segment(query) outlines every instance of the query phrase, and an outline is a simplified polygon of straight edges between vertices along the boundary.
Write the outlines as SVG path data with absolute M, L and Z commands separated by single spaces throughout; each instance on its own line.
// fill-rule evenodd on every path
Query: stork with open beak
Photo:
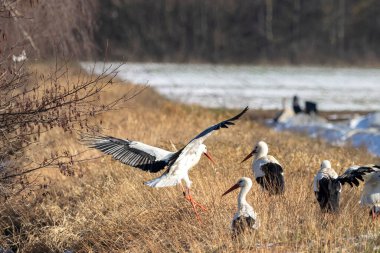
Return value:
M 248 109 L 247 106 L 243 111 L 231 118 L 220 122 L 206 129 L 196 136 L 185 146 L 176 152 L 172 152 L 156 147 L 145 144 L 141 142 L 100 135 L 96 136 L 82 135 L 82 141 L 91 148 L 95 148 L 107 154 L 112 155 L 113 158 L 123 163 L 142 170 L 155 173 L 167 168 L 161 176 L 144 183 L 151 187 L 166 187 L 173 186 L 180 184 L 182 187 L 185 198 L 190 202 L 198 219 L 199 217 L 196 206 L 205 211 L 207 209 L 194 200 L 190 193 L 191 183 L 188 174 L 189 170 L 198 163 L 203 154 L 214 163 L 203 142 L 214 132 L 222 128 L 227 128 L 231 125 L 234 125 L 234 121 L 238 120 Z M 185 189 L 182 185 L 182 179 L 185 183 Z
M 368 173 L 374 172 L 374 169 L 371 165 L 367 166 L 354 166 L 347 169 L 342 175 L 338 175 L 332 167 L 330 161 L 324 160 L 321 164 L 320 169 L 314 178 L 314 182 L 313 184 L 315 195 L 322 211 L 329 212 L 338 212 L 340 207 L 340 195 L 342 187 L 345 183 L 350 184 L 352 188 L 353 185 L 358 186 L 360 181 L 358 180 L 364 181 Z
M 252 186 L 252 182 L 250 178 L 243 177 L 238 180 L 238 182 L 225 192 L 222 196 L 224 196 L 229 193 L 239 188 L 241 188 L 240 192 L 238 196 L 238 209 L 234 216 L 231 224 L 231 228 L 234 236 L 236 236 L 245 231 L 250 230 L 255 230 L 259 228 L 260 224 L 257 215 L 254 211 L 252 207 L 246 200 L 246 196 Z
M 248 159 L 253 156 L 254 158 L 252 165 L 252 169 L 256 180 L 261 186 L 264 190 L 268 191 L 270 195 L 284 194 L 285 189 L 285 185 L 283 169 L 279 162 L 272 156 L 268 154 L 269 149 L 267 144 L 263 141 L 259 141 L 254 147 L 253 151 L 246 156 L 241 163 L 245 162 Z

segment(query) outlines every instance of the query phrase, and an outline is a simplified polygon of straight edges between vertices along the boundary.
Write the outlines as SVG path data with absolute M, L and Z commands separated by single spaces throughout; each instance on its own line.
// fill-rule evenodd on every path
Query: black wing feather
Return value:
M 330 184 L 331 179 L 329 178 L 323 178 L 318 181 L 319 187 L 319 191 L 317 192 L 315 192 L 317 200 L 319 203 L 321 209 L 323 210 L 328 209 L 329 193 L 329 189 L 328 185 Z
M 125 164 L 147 171 L 155 173 L 164 169 L 172 160 L 176 154 L 168 160 L 157 160 L 155 156 L 141 150 L 131 147 L 132 141 L 125 139 L 121 139 L 109 136 L 87 136 L 82 137 L 82 141 L 91 148 L 95 148 L 107 154 L 112 155 L 113 158 Z
M 221 128 L 228 128 L 228 126 L 236 124 L 231 121 L 234 121 L 238 119 L 247 111 L 248 111 L 248 105 L 245 109 L 238 114 L 231 118 L 224 121 L 218 123 L 206 129 L 199 134 L 194 138 L 191 140 L 194 140 L 202 137 L 212 132 L 213 131 L 219 130 Z
M 254 231 L 253 225 L 254 226 L 256 222 L 256 220 L 250 216 L 246 217 L 245 216 L 241 216 L 233 220 L 232 226 L 234 235 L 236 236 L 246 231 Z
M 335 179 L 333 179 L 329 177 L 324 177 L 318 181 L 319 187 L 319 188 L 318 192 L 315 192 L 316 197 L 322 211 L 327 212 L 338 212 L 340 208 L 340 199 L 341 183 Z
M 262 186 L 264 190 L 267 190 L 270 194 L 271 195 L 283 194 L 285 190 L 285 183 L 283 174 L 283 169 L 280 164 L 270 162 L 261 166 L 262 171 L 264 172 L 265 176 L 256 178 L 256 181 Z
M 374 171 L 373 167 L 363 166 L 356 169 L 349 169 L 347 170 L 335 180 L 339 181 L 343 186 L 346 182 L 347 183 L 352 187 L 354 186 L 352 185 L 359 186 L 360 182 L 360 181 L 364 181 L 363 176 L 364 175 L 368 173 L 370 173 Z M 377 167 L 375 166 L 374 166 L 375 168 Z

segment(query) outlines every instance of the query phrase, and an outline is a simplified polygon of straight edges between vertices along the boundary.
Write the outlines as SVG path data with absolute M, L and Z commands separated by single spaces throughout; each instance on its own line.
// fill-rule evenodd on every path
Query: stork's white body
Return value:
M 360 203 L 363 205 L 371 206 L 375 206 L 376 210 L 376 211 L 380 211 L 380 171 L 375 171 L 364 176 L 365 183 L 364 186 L 361 197 Z
M 198 141 L 194 141 L 186 146 L 172 166 L 170 170 L 159 177 L 149 181 L 144 184 L 153 187 L 164 187 L 173 186 L 179 184 L 183 180 L 184 180 L 186 187 L 190 188 L 192 183 L 189 178 L 188 173 L 199 161 L 202 155 L 206 149 L 205 145 Z
M 252 182 L 249 178 L 247 185 L 242 187 L 240 192 L 238 196 L 238 209 L 236 213 L 234 215 L 233 219 L 231 223 L 231 229 L 235 229 L 233 225 L 235 221 L 241 217 L 250 217 L 257 221 L 256 222 L 252 227 L 254 229 L 258 229 L 260 225 L 258 221 L 257 215 L 252 206 L 247 202 L 246 197 L 247 193 L 248 193 L 252 186 Z
M 231 228 L 234 233 L 239 233 L 246 229 L 247 227 L 251 229 L 258 229 L 260 225 L 257 215 L 252 206 L 247 202 L 246 197 L 252 186 L 252 182 L 250 178 L 242 177 L 237 183 L 223 194 L 223 196 L 236 189 L 240 187 L 241 189 L 237 199 L 238 205 L 238 209 L 233 218 L 231 224 Z

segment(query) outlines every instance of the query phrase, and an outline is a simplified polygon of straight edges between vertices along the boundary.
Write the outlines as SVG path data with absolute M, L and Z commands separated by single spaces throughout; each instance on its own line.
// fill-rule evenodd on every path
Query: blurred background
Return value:
M 103 59 L 106 55 L 108 60 L 184 62 L 238 63 L 299 64 L 338 64 L 377 65 L 380 55 L 380 6 L 377 0 L 333 0 L 329 1 L 307 0 L 190 0 L 186 1 L 174 0 L 118 0 L 100 1 L 68 0 L 64 2 L 56 0 L 43 0 L 15 1 L 3 1 L 5 11 L 19 13 L 18 21 L 2 19 L 2 32 L 7 31 L 8 43 L 26 48 L 30 56 L 48 58 L 58 51 L 84 59 Z
M 315 136 L 321 135 L 338 143 L 347 141 L 364 119 L 366 123 L 364 128 L 376 128 L 375 138 L 371 129 L 366 144 L 360 139 L 355 146 L 373 146 L 374 153 L 380 153 L 379 133 L 380 117 L 376 111 L 380 110 L 379 95 L 380 63 L 380 3 L 376 0 L 333 0 L 329 1 L 309 0 L 118 0 L 101 1 L 67 0 L 32 0 L 28 1 L 2 0 L 1 30 L 3 55 L 26 58 L 30 61 L 51 59 L 62 57 L 80 61 L 82 68 L 99 74 L 120 62 L 124 63 L 119 69 L 118 78 L 137 84 L 149 85 L 167 98 L 184 103 L 217 108 L 241 108 L 249 105 L 252 109 L 269 111 L 269 119 L 287 123 L 284 128 L 300 130 L 300 124 L 306 125 L 306 131 Z M 289 126 L 289 121 L 298 112 L 316 115 L 321 112 L 328 112 L 323 118 L 298 118 Z M 314 126 L 321 123 L 323 130 Z M 335 121 L 345 124 L 336 125 Z M 332 133 L 326 129 L 334 129 Z
M 100 47 L 105 49 L 107 41 L 112 49 L 110 56 L 121 59 L 127 55 L 129 60 L 139 61 L 143 60 L 193 62 L 274 63 L 289 63 L 294 64 L 311 63 L 315 64 L 336 63 L 347 63 L 370 64 L 379 60 L 380 27 L 380 4 L 375 0 L 356 1 L 352 0 L 335 0 L 329 1 L 307 0 L 192 0 L 188 1 L 172 0 L 145 1 L 137 0 L 101 1 L 99 15 L 99 30 L 95 34 Z

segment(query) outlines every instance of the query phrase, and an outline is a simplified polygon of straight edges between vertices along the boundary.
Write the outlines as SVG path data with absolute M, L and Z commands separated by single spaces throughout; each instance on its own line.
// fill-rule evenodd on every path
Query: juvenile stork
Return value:
M 220 122 L 206 129 L 195 137 L 182 148 L 176 152 L 172 152 L 156 147 L 145 144 L 141 142 L 125 139 L 121 139 L 109 136 L 83 136 L 82 139 L 89 147 L 97 149 L 107 154 L 112 155 L 113 158 L 123 163 L 142 170 L 155 173 L 167 168 L 161 176 L 144 183 L 151 187 L 165 187 L 174 186 L 178 184 L 182 186 L 183 192 L 186 200 L 190 202 L 199 220 L 199 216 L 196 209 L 196 206 L 205 211 L 207 209 L 194 200 L 190 192 L 191 185 L 192 183 L 188 175 L 189 170 L 199 162 L 202 154 L 214 162 L 210 155 L 208 154 L 206 146 L 202 143 L 213 133 L 222 128 L 227 128 L 231 125 L 234 125 L 234 121 L 240 118 L 248 109 L 247 106 L 243 111 L 231 118 Z M 181 180 L 185 181 L 185 190 L 182 185 Z
M 247 160 L 254 155 L 254 159 L 252 165 L 252 169 L 256 180 L 261 186 L 264 190 L 268 191 L 270 195 L 284 194 L 285 189 L 285 185 L 283 169 L 279 162 L 272 156 L 268 154 L 269 149 L 267 144 L 263 141 L 259 141 L 254 147 L 253 151 L 245 157 L 241 163 Z
M 238 182 L 225 192 L 222 196 L 224 196 L 229 193 L 238 188 L 241 188 L 240 192 L 238 196 L 238 209 L 234 216 L 231 224 L 231 228 L 234 236 L 236 236 L 245 231 L 254 230 L 258 229 L 260 225 L 257 215 L 254 211 L 252 207 L 246 200 L 246 196 L 252 186 L 252 182 L 250 178 L 243 177 L 238 180 Z
M 314 178 L 314 182 L 313 184 L 315 195 L 322 211 L 329 212 L 338 212 L 339 210 L 340 194 L 342 189 L 342 185 L 346 183 L 350 184 L 352 188 L 353 185 L 358 186 L 359 184 L 359 180 L 364 181 L 371 174 L 367 174 L 375 171 L 372 166 L 353 166 L 347 169 L 343 174 L 339 176 L 332 167 L 330 161 L 324 160 L 321 164 L 320 169 Z M 367 199 L 365 199 L 367 205 Z

